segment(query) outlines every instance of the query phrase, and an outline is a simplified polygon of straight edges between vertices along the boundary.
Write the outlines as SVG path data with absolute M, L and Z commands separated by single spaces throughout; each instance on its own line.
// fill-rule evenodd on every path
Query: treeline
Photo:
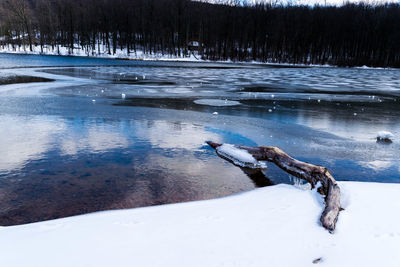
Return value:
M 361 66 L 400 67 L 400 4 L 373 5 L 362 4 L 347 4 L 343 6 L 300 6 L 261 4 L 255 6 L 233 5 L 218 5 L 186 0 L 0 0 L 0 44 L 10 44 L 16 47 L 25 45 L 32 50 L 36 46 L 44 47 L 49 46 L 55 49 L 60 46 L 68 47 L 71 53 L 78 47 L 94 53 L 102 52 L 95 50 L 105 49 L 106 53 L 115 54 L 119 48 L 135 54 L 139 50 L 146 54 L 162 53 L 166 55 L 185 56 L 193 51 L 203 59 L 214 60 L 253 61 L 283 63 L 328 64 L 344 66 Z

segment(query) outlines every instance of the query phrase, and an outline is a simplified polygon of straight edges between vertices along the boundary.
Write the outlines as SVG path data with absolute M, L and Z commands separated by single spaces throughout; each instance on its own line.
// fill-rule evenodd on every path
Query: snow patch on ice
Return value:
M 234 106 L 242 104 L 238 101 L 229 100 L 225 99 L 226 100 L 216 99 L 196 99 L 198 100 L 194 100 L 194 103 L 202 105 L 217 106 Z

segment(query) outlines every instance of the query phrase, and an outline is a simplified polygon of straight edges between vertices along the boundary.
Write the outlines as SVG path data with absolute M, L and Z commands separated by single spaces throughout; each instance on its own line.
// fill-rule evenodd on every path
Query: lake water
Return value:
M 261 145 L 276 145 L 298 159 L 328 167 L 337 180 L 369 181 L 396 183 L 400 182 L 400 70 L 386 69 L 358 69 L 319 67 L 307 68 L 281 67 L 257 64 L 196 63 L 133 61 L 69 57 L 0 54 L 0 225 L 11 225 L 45 220 L 103 210 L 129 208 L 220 197 L 277 183 L 293 183 L 293 178 L 272 165 L 262 173 L 241 169 L 220 158 L 205 143 L 208 139 L 217 142 L 254 146 Z M 395 136 L 393 143 L 376 143 L 376 133 L 382 130 L 391 131 Z

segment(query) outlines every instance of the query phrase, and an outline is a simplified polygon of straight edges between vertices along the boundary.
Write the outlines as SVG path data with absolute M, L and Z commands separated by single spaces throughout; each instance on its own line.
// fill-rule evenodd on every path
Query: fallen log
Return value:
M 294 159 L 278 147 L 268 146 L 257 147 L 235 146 L 238 148 L 248 151 L 256 160 L 273 162 L 274 163 L 283 170 L 294 176 L 309 182 L 314 189 L 318 182 L 320 182 L 321 186 L 318 190 L 322 195 L 325 195 L 325 207 L 320 218 L 323 227 L 330 231 L 331 233 L 334 231 L 340 210 L 342 209 L 340 203 L 340 189 L 336 181 L 327 168 L 311 164 Z M 215 149 L 216 149 L 223 144 L 208 142 L 206 143 Z

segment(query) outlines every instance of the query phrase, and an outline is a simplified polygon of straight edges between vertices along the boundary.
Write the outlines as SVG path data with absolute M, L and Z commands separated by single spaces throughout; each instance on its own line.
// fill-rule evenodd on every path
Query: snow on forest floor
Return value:
M 16 45 L 14 49 L 11 45 L 6 45 L 4 46 L 0 46 L 0 53 L 24 54 L 47 55 L 75 56 L 89 57 L 108 58 L 114 59 L 115 58 L 121 59 L 142 60 L 155 60 L 186 61 L 203 61 L 191 54 L 188 56 L 178 56 L 170 55 L 166 54 L 156 53 L 151 54 L 145 53 L 141 50 L 137 50 L 136 53 L 131 51 L 131 52 L 128 56 L 127 49 L 117 49 L 115 54 L 108 54 L 108 51 L 105 46 L 101 45 L 100 51 L 96 45 L 95 53 L 92 53 L 92 49 L 86 50 L 77 45 L 72 52 L 68 47 L 60 46 L 55 47 L 54 49 L 50 46 L 45 46 L 42 52 L 41 46 L 33 46 L 33 51 L 30 50 L 28 45 L 19 47 Z
M 100 45 L 100 51 L 97 44 L 94 53 L 92 49 L 85 49 L 78 45 L 77 44 L 72 52 L 68 47 L 58 45 L 53 48 L 49 45 L 45 45 L 42 52 L 40 45 L 33 46 L 33 51 L 30 51 L 29 45 L 12 47 L 12 45 L 8 44 L 6 45 L 0 45 L 0 53 L 18 54 L 39 55 L 68 56 L 89 57 L 96 58 L 132 60 L 155 61 L 169 61 L 192 62 L 208 62 L 231 63 L 234 61 L 230 60 L 209 60 L 201 59 L 199 55 L 195 55 L 191 53 L 188 55 L 174 55 L 158 53 L 154 53 L 150 54 L 138 49 L 136 52 L 131 51 L 129 56 L 126 48 L 122 49 L 117 49 L 115 54 L 109 54 L 105 45 Z M 271 61 L 265 62 L 254 61 L 242 62 L 245 63 L 277 66 L 304 67 L 323 67 L 332 68 L 337 66 L 326 64 L 308 64 L 296 63 L 274 62 L 271 58 Z M 366 66 L 354 67 L 360 69 L 394 69 L 392 68 L 372 67 Z
M 319 218 L 323 208 L 323 198 L 314 191 L 304 190 L 297 187 L 283 184 L 259 189 L 225 198 L 127 210 L 100 212 L 92 214 L 11 227 L 0 227 L 0 266 L 41 266 L 152 266 L 283 266 L 400 266 L 400 256 L 398 249 L 400 242 L 400 227 L 398 211 L 400 207 L 400 184 L 389 184 L 350 182 L 340 182 L 342 193 L 342 204 L 345 209 L 340 214 L 335 233 L 331 234 L 320 225 Z
M 76 44 L 72 52 L 68 47 L 58 46 L 53 49 L 51 46 L 46 45 L 42 51 L 40 46 L 33 46 L 33 51 L 30 50 L 28 45 L 22 46 L 15 46 L 14 48 L 10 45 L 0 46 L 0 53 L 20 54 L 41 55 L 68 56 L 72 56 L 115 59 L 133 60 L 154 61 L 169 61 L 192 62 L 208 62 L 231 63 L 233 62 L 230 60 L 217 60 L 212 61 L 201 59 L 199 55 L 190 54 L 185 56 L 182 53 L 182 56 L 158 53 L 154 53 L 150 54 L 138 49 L 135 54 L 132 50 L 128 56 L 127 49 L 117 49 L 115 54 L 109 54 L 105 45 L 100 45 L 100 51 L 97 45 L 94 54 L 92 49 L 85 49 Z M 330 67 L 334 67 L 334 66 L 326 64 L 325 65 L 289 63 L 273 63 L 253 61 L 250 61 L 246 63 L 280 66 L 295 66 L 302 67 L 307 66 Z

